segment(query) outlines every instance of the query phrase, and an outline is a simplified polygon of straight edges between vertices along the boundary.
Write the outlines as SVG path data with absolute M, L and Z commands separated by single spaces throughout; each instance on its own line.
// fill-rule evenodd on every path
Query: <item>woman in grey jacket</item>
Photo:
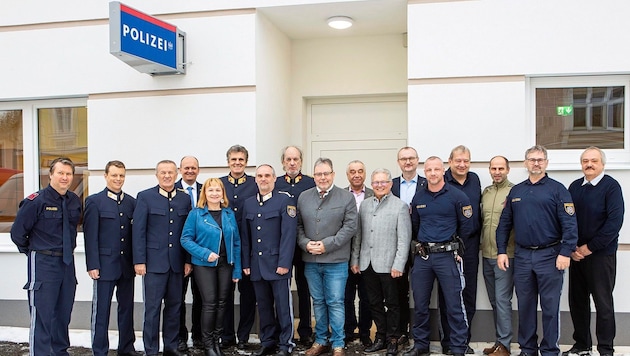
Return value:
M 191 255 L 191 261 L 194 266 L 193 272 L 201 294 L 202 306 L 201 325 L 205 356 L 225 356 L 220 349 L 218 339 L 222 336 L 225 305 L 232 283 L 236 283 L 241 277 L 241 262 L 240 239 L 238 228 L 233 211 L 228 208 L 228 201 L 223 184 L 219 178 L 209 178 L 204 183 L 201 190 L 202 194 L 195 209 L 190 212 L 184 226 L 181 238 L 181 244 Z

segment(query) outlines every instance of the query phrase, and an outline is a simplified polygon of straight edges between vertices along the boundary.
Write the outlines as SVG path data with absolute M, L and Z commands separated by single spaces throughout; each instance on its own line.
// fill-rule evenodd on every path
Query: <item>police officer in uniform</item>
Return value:
M 414 324 L 412 329 L 414 338 L 414 347 L 403 356 L 428 356 L 430 331 L 429 316 L 429 304 L 434 282 L 437 277 L 444 293 L 450 331 L 450 344 L 453 355 L 463 355 L 467 347 L 468 324 L 462 300 L 463 280 L 461 248 L 462 240 L 468 239 L 473 232 L 473 211 L 467 196 L 455 187 L 445 183 L 443 162 L 439 157 L 433 156 L 426 159 L 424 169 L 428 184 L 416 194 L 412 201 L 412 235 L 416 241 L 413 247 L 415 252 L 414 263 L 411 272 L 411 282 L 415 306 Z
M 255 289 L 257 303 L 265 308 L 259 308 L 261 348 L 253 354 L 259 356 L 271 354 L 279 346 L 278 356 L 288 356 L 293 348 L 293 319 L 291 291 L 291 270 L 297 231 L 296 207 L 288 193 L 281 192 L 274 190 L 276 177 L 275 172 L 271 166 L 265 164 L 258 167 L 256 171 L 257 195 L 246 200 L 243 212 L 244 218 L 241 228 L 243 267 L 244 273 L 250 277 Z
M 254 178 L 246 174 L 245 170 L 248 160 L 248 152 L 246 148 L 240 145 L 234 145 L 228 149 L 226 154 L 230 173 L 226 176 L 220 178 L 225 186 L 226 194 L 229 200 L 229 205 L 234 211 L 237 224 L 240 228 L 242 221 L 242 211 L 245 200 L 248 198 L 256 195 L 257 189 Z M 247 343 L 255 319 L 256 307 L 255 291 L 249 277 L 244 275 L 240 281 L 239 279 L 238 285 L 240 296 L 240 314 L 237 332 L 238 344 L 238 349 L 244 349 Z M 226 304 L 224 330 L 220 346 L 224 348 L 235 344 L 234 319 L 234 288 L 232 288 L 231 293 Z
M 75 167 L 69 158 L 57 158 L 50 164 L 50 183 L 48 187 L 30 195 L 22 201 L 11 229 L 11 238 L 20 252 L 28 255 L 28 281 L 24 288 L 28 291 L 29 309 L 31 315 L 30 332 L 30 355 L 68 355 L 67 349 L 70 345 L 68 331 L 77 283 L 74 262 L 73 251 L 76 246 L 77 226 L 81 217 L 81 202 L 78 196 L 69 189 L 72 183 Z
M 176 356 L 183 355 L 178 349 L 178 336 L 182 296 L 183 280 L 192 270 L 189 254 L 185 252 L 180 243 L 181 232 L 191 206 L 190 198 L 184 191 L 176 189 L 174 185 L 177 177 L 177 166 L 173 161 L 163 160 L 158 163 L 156 168 L 157 186 L 138 193 L 136 208 L 133 217 L 133 258 L 136 274 L 143 276 L 145 304 L 143 338 L 146 355 L 157 355 L 159 347 L 159 331 L 160 311 L 164 300 L 162 329 L 164 345 L 164 356 Z
M 135 335 L 133 327 L 134 297 L 134 279 L 135 275 L 132 257 L 132 219 L 136 200 L 122 191 L 126 171 L 124 163 L 120 161 L 109 161 L 105 167 L 106 189 L 87 198 L 84 217 L 84 232 L 87 272 L 94 281 L 91 322 L 92 338 L 92 351 L 95 356 L 106 356 L 109 349 L 108 330 L 112 298 L 115 287 L 118 306 L 117 320 L 119 336 L 118 355 L 132 356 L 143 354 L 134 350 Z
M 315 187 L 315 182 L 313 178 L 301 172 L 303 160 L 303 154 L 301 149 L 295 146 L 287 146 L 282 151 L 281 160 L 285 175 L 281 176 L 276 179 L 275 186 L 277 190 L 289 193 L 292 197 L 293 205 L 296 206 L 299 195 L 306 190 Z M 311 298 L 306 278 L 304 274 L 304 265 L 301 250 L 296 243 L 293 259 L 294 275 L 297 288 L 299 320 L 297 328 L 297 332 L 299 336 L 298 344 L 305 347 L 309 347 L 312 343 L 311 308 Z
M 565 269 L 569 267 L 571 253 L 576 250 L 577 236 L 577 223 L 572 197 L 564 185 L 548 177 L 546 173 L 548 162 L 546 149 L 542 146 L 537 145 L 528 149 L 525 154 L 525 165 L 528 171 L 528 179 L 514 186 L 508 195 L 500 219 L 496 234 L 498 254 L 496 263 L 504 272 L 509 266 L 509 260 L 506 252 L 510 231 L 514 229 L 516 246 L 514 257 L 514 282 L 518 303 L 518 314 L 519 318 L 518 339 L 521 350 L 521 356 L 537 355 L 539 350 L 542 356 L 559 356 L 560 300 Z M 539 299 L 542 311 L 543 338 L 539 347 L 537 336 L 537 307 Z

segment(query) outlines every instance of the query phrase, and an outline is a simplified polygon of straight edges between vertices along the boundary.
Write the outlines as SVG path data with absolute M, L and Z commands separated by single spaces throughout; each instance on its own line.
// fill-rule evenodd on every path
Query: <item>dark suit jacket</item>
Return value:
M 400 188 L 401 176 L 397 176 L 399 177 L 393 178 L 393 183 L 391 191 L 393 195 L 399 198 L 400 198 Z M 416 194 L 425 184 L 426 186 L 426 178 L 422 177 L 418 174 L 417 177 Z
M 197 202 L 198 202 L 201 196 L 202 183 L 196 182 L 197 196 Z M 182 182 L 182 178 L 175 183 L 175 188 L 184 189 L 182 190 L 186 191 L 183 187 Z
M 83 226 L 84 230 L 86 261 L 88 271 L 98 269 L 100 274 L 100 280 L 113 281 L 123 278 L 130 278 L 135 276 L 132 258 L 132 232 L 131 223 L 136 202 L 135 198 L 124 193 L 119 205 L 115 195 L 113 199 L 107 195 L 109 191 L 106 187 L 103 191 L 89 196 L 86 200 Z

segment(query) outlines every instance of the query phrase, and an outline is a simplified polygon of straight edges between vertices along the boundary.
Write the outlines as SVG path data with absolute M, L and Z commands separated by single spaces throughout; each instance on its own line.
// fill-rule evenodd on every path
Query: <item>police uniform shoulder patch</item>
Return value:
M 287 213 L 290 217 L 294 218 L 296 217 L 296 213 L 297 211 L 296 206 L 291 205 L 287 205 Z
M 38 194 L 40 193 L 36 192 L 34 193 L 33 193 L 27 197 L 25 198 L 32 201 L 33 200 L 40 195 Z
M 564 209 L 565 211 L 568 215 L 573 216 L 575 213 L 575 208 L 573 203 L 564 203 Z
M 471 218 L 473 214 L 472 206 L 471 205 L 467 205 L 462 207 L 462 212 L 463 216 L 467 218 Z

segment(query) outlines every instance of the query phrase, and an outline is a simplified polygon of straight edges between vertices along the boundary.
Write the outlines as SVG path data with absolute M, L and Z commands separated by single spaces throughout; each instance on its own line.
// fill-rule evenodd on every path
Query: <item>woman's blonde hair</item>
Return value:
M 203 208 L 207 206 L 206 189 L 210 186 L 217 186 L 222 189 L 223 195 L 221 205 L 222 208 L 227 208 L 229 204 L 224 185 L 222 181 L 218 178 L 208 178 L 203 184 L 198 202 L 196 207 Z

